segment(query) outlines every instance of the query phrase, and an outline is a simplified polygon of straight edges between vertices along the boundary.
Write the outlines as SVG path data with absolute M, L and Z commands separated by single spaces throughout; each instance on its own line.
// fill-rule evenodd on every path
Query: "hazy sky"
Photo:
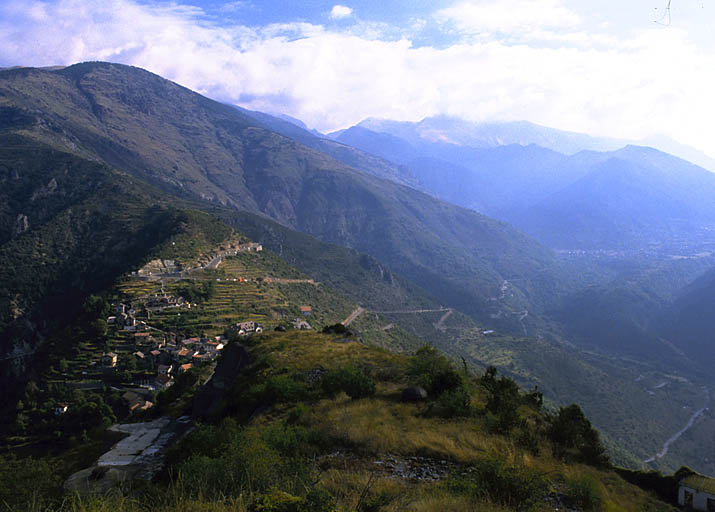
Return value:
M 715 40 L 715 1 L 673 0 L 670 21 L 662 16 L 668 0 L 436 0 L 372 0 L 340 3 L 312 0 L 180 1 L 176 2 L 124 0 L 1 0 L 0 5 L 0 66 L 69 64 L 89 60 L 108 60 L 142 67 L 212 97 L 254 109 L 289 114 L 324 132 L 344 127 L 371 116 L 411 121 L 442 113 L 473 120 L 527 120 L 561 129 L 636 139 L 661 133 L 715 155 L 711 128 L 715 114 Z

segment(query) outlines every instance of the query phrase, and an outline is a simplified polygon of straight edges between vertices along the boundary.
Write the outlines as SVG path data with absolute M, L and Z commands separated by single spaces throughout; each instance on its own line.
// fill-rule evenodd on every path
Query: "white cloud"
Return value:
M 561 0 L 506 0 L 492 1 L 481 0 L 477 1 L 462 1 L 451 7 L 440 10 L 435 13 L 435 17 L 439 22 L 450 25 L 459 32 L 478 35 L 507 34 L 511 36 L 537 31 L 570 28 L 577 26 L 580 22 L 579 16 L 573 11 L 564 6 Z
M 353 13 L 353 9 L 349 7 L 343 5 L 334 5 L 330 12 L 330 19 L 342 19 L 350 17 Z
M 200 11 L 175 5 L 161 8 L 126 0 L 111 0 L 101 3 L 64 0 L 49 2 L 10 0 L 0 5 L 0 66 L 69 64 L 87 60 L 107 60 L 139 66 L 215 98 L 259 110 L 280 111 L 304 120 L 309 126 L 327 131 L 348 126 L 370 116 L 414 121 L 435 114 L 449 114 L 472 120 L 503 119 L 524 119 L 553 127 L 619 137 L 638 138 L 661 132 L 707 151 L 711 148 L 710 126 L 715 114 L 715 55 L 704 53 L 689 42 L 686 32 L 657 26 L 628 38 L 592 34 L 578 26 L 562 32 L 549 28 L 553 23 L 542 23 L 536 27 L 555 43 L 549 46 L 487 38 L 470 39 L 444 48 L 414 47 L 408 39 L 369 37 L 362 33 L 338 32 L 305 22 L 257 28 L 212 25 Z M 575 20 L 564 14 L 565 27 Z

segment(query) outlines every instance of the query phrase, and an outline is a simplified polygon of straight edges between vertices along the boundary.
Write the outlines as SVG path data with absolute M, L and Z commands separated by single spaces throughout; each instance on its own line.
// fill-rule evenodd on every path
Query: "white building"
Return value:
M 680 482 L 678 498 L 678 503 L 682 506 L 690 507 L 694 510 L 709 512 L 715 512 L 715 479 L 699 475 L 692 475 L 685 478 Z

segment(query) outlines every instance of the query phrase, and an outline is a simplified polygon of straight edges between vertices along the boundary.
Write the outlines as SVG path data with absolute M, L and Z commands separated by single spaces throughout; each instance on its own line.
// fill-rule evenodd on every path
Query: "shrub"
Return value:
M 489 501 L 518 511 L 529 510 L 542 500 L 546 490 L 546 484 L 542 476 L 536 472 L 513 466 L 508 465 L 499 459 L 487 459 L 474 466 L 472 471 L 468 476 L 460 475 L 449 479 L 447 483 L 449 490 L 455 493 L 465 495 L 473 499 Z
M 299 401 L 293 408 L 288 411 L 286 422 L 291 425 L 301 423 L 308 414 L 310 409 L 303 403 Z
M 268 493 L 257 497 L 249 507 L 249 512 L 301 512 L 303 509 L 304 500 L 300 498 L 276 489 L 273 489 Z
M 442 393 L 438 398 L 433 408 L 433 414 L 444 418 L 461 417 L 469 416 L 471 413 L 471 397 L 463 385 L 459 387 Z
M 536 430 L 530 426 L 527 422 L 522 420 L 521 428 L 521 432 L 516 440 L 519 446 L 523 447 L 533 455 L 539 455 L 540 451 L 540 437 Z
M 341 323 L 337 323 L 332 325 L 326 326 L 322 329 L 322 333 L 329 334 L 333 334 L 350 335 L 354 334 L 346 326 Z
M 299 426 L 295 426 L 274 424 L 265 428 L 262 433 L 262 437 L 270 448 L 277 450 L 283 456 L 289 457 L 310 456 L 315 455 L 317 449 L 316 447 L 321 444 L 322 438 L 317 431 Z
M 603 503 L 603 497 L 597 482 L 592 478 L 588 476 L 584 476 L 568 482 L 567 486 L 566 497 L 569 506 L 586 511 L 598 511 L 602 509 Z
M 310 480 L 310 468 L 306 457 L 314 453 L 316 434 L 301 427 L 286 427 L 277 425 L 264 429 L 239 427 L 223 422 L 220 427 L 202 426 L 180 443 L 176 450 L 172 450 L 171 457 L 173 471 L 189 496 L 218 499 L 256 492 L 260 493 L 272 488 L 281 488 L 292 492 L 296 490 L 302 491 Z M 209 445 L 212 441 L 218 448 Z M 193 446 L 195 440 L 198 444 Z
M 426 346 L 419 349 L 410 361 L 407 370 L 408 375 L 412 377 L 416 384 L 426 389 L 431 397 L 437 397 L 447 391 L 451 391 L 463 386 L 462 376 L 454 369 L 450 361 L 436 349 L 430 346 Z
M 262 399 L 268 403 L 276 403 L 293 402 L 298 401 L 307 397 L 308 391 L 305 384 L 285 375 L 273 376 L 266 382 Z
M 335 509 L 333 497 L 326 491 L 322 489 L 313 489 L 303 498 L 292 495 L 274 488 L 267 493 L 256 497 L 248 508 L 248 512 L 331 512 Z
M 58 469 L 45 459 L 38 459 L 28 458 L 20 459 L 0 457 L 0 501 L 3 505 L 2 509 L 13 510 L 23 510 L 30 503 L 40 503 L 53 498 L 61 497 L 63 492 L 62 483 Z
M 321 382 L 321 386 L 324 392 L 329 396 L 335 396 L 338 392 L 343 391 L 350 397 L 354 399 L 369 397 L 374 395 L 376 391 L 376 386 L 373 379 L 358 368 L 348 366 L 328 371 L 322 377 Z

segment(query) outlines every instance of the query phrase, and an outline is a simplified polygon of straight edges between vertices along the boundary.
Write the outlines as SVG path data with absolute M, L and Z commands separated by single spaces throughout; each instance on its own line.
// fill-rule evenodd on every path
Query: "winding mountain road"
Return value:
M 342 323 L 346 327 L 350 325 L 353 321 L 365 311 L 365 309 L 361 307 L 359 307 L 352 312 L 350 314 Z
M 683 428 L 674 434 L 665 442 L 661 451 L 644 461 L 646 463 L 650 463 L 665 456 L 668 452 L 671 445 L 676 441 L 688 430 L 692 427 L 696 419 L 704 413 L 708 408 L 711 398 L 709 388 L 704 388 L 706 396 L 706 402 L 704 406 L 693 414 Z

